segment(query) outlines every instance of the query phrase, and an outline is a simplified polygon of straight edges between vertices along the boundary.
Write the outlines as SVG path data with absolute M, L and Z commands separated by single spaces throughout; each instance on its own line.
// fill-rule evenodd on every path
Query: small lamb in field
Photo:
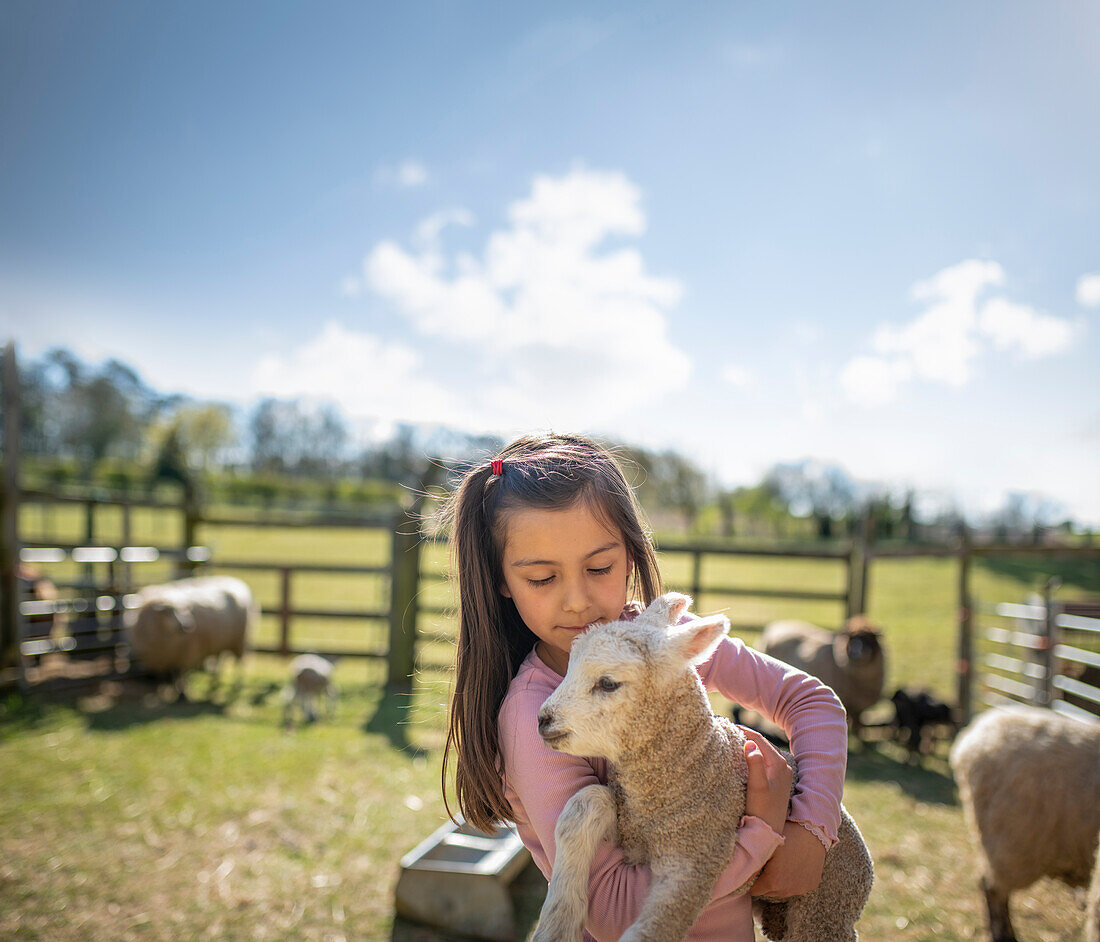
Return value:
M 315 654 L 306 654 L 296 657 L 290 664 L 290 681 L 284 689 L 282 696 L 284 705 L 283 716 L 284 725 L 292 722 L 292 714 L 295 707 L 299 707 L 306 722 L 314 722 L 317 718 L 315 703 L 316 698 L 325 697 L 327 705 L 327 715 L 331 718 L 335 711 L 337 692 L 333 679 L 334 665 L 332 661 Z
M 1047 875 L 1079 888 L 1088 885 L 1092 876 L 1085 939 L 1100 939 L 1100 882 L 1097 843 L 1100 832 L 1100 724 L 1068 718 L 1048 709 L 1016 706 L 985 711 L 958 736 L 949 756 L 968 823 L 978 846 L 982 873 L 981 886 L 986 899 L 990 930 L 994 942 L 1016 942 L 1009 911 L 1009 895 Z
M 852 732 L 860 736 L 862 728 L 861 713 L 881 700 L 885 675 L 885 661 L 880 629 L 876 628 L 863 616 L 855 616 L 849 620 L 844 630 L 835 634 L 805 621 L 787 620 L 773 622 L 765 627 L 761 640 L 761 651 L 816 677 L 835 691 L 845 708 Z
M 134 658 L 151 672 L 170 674 L 181 696 L 183 680 L 187 672 L 204 665 L 207 659 L 231 652 L 237 660 L 237 673 L 239 679 L 248 637 L 260 613 L 248 585 L 239 579 L 228 577 L 187 578 L 164 584 L 144 587 L 136 595 L 136 606 L 125 613 L 124 620 Z
M 691 599 L 672 592 L 657 599 L 637 619 L 593 626 L 573 642 L 566 676 L 539 713 L 539 732 L 550 746 L 574 754 L 607 757 L 611 769 L 607 786 L 591 785 L 581 789 L 566 803 L 555 829 L 557 851 L 548 892 L 534 942 L 580 939 L 587 911 L 587 884 L 592 857 L 600 840 L 618 841 L 629 864 L 648 863 L 652 873 L 651 889 L 638 918 L 622 939 L 674 942 L 683 939 L 704 907 L 719 875 L 730 862 L 746 800 L 747 772 L 743 733 L 726 718 L 715 716 L 694 665 L 706 660 L 730 627 L 723 615 L 676 625 Z M 781 902 L 758 902 L 757 911 L 767 938 L 789 942 L 847 942 L 858 939 L 855 926 L 870 892 L 874 872 L 870 856 L 854 821 L 843 809 L 838 843 L 827 852 L 820 886 L 813 892 Z M 668 762 L 669 730 L 677 731 L 675 762 Z

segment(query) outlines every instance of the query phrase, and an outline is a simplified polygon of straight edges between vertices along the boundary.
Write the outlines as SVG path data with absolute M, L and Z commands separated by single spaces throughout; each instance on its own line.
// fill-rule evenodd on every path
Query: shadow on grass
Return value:
M 509 888 L 509 896 L 514 910 L 517 941 L 527 939 L 534 928 L 547 892 L 547 882 L 536 866 L 531 862 L 521 872 Z M 472 937 L 460 935 L 438 928 L 421 925 L 396 916 L 391 937 L 392 942 L 466 942 Z
M 945 760 L 935 755 L 923 759 L 921 764 L 910 763 L 903 757 L 904 753 L 899 749 L 895 757 L 893 747 L 879 745 L 866 748 L 849 755 L 846 777 L 848 781 L 865 782 L 884 782 L 896 784 L 911 797 L 925 803 L 952 806 L 958 804 L 955 784 Z
M 58 709 L 74 711 L 82 716 L 88 730 L 115 731 L 167 719 L 186 719 L 203 715 L 224 714 L 235 697 L 216 701 L 211 699 L 166 701 L 158 694 L 155 685 L 125 680 L 104 682 L 68 690 L 62 695 L 49 696 L 12 694 L 0 704 L 0 740 L 44 725 Z
M 32 730 L 44 724 L 48 717 L 49 711 L 45 702 L 32 698 L 28 699 L 18 692 L 12 692 L 0 702 L 0 741 L 18 734 Z
M 982 558 L 980 564 L 983 569 L 1012 578 L 1036 591 L 1041 591 L 1043 585 L 1052 575 L 1062 580 L 1063 588 L 1056 598 L 1060 599 L 1082 592 L 1094 594 L 1100 591 L 1100 559 L 1062 558 L 1057 557 L 1046 559 L 1022 556 L 991 556 Z M 1013 598 L 998 601 L 1018 601 Z
M 81 709 L 85 716 L 88 729 L 99 731 L 117 731 L 164 720 L 182 720 L 211 715 L 223 715 L 226 710 L 226 704 L 207 700 L 167 702 L 153 698 L 138 701 L 130 700 L 119 700 L 102 708 L 94 703 L 95 697 L 92 702 L 84 705 Z
M 408 729 L 410 725 L 413 700 L 413 693 L 407 690 L 386 686 L 383 690 L 374 713 L 364 723 L 362 728 L 365 733 L 381 734 L 387 737 L 394 747 L 411 757 L 424 757 L 429 753 L 424 749 L 411 743 L 408 737 Z

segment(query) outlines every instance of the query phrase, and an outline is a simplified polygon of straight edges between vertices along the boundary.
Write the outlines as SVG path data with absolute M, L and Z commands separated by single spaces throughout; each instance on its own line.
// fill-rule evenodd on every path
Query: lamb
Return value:
M 293 710 L 296 706 L 301 710 L 304 720 L 311 723 L 318 719 L 314 703 L 316 697 L 325 696 L 327 703 L 327 712 L 330 719 L 334 713 L 337 690 L 333 680 L 334 665 L 332 661 L 315 654 L 304 654 L 295 658 L 290 665 L 290 681 L 284 689 L 282 695 L 284 705 L 283 721 L 286 726 L 291 723 Z
M 230 651 L 236 658 L 238 679 L 249 634 L 258 617 L 259 610 L 246 583 L 233 577 L 207 577 L 184 579 L 164 584 L 145 587 L 136 594 L 134 607 L 126 611 L 124 619 L 133 657 L 151 672 L 170 674 L 181 697 L 183 693 L 182 684 L 186 673 L 204 664 L 207 659 Z
M 587 881 L 596 845 L 604 839 L 621 843 L 628 864 L 648 863 L 652 872 L 650 892 L 638 918 L 622 939 L 682 940 L 706 903 L 717 877 L 730 861 L 746 800 L 747 770 L 743 733 L 730 721 L 714 715 L 694 665 L 706 660 L 730 627 L 723 615 L 676 625 L 691 599 L 671 592 L 658 598 L 637 619 L 592 626 L 572 644 L 567 675 L 539 712 L 539 732 L 550 747 L 575 754 L 606 756 L 611 767 L 608 784 L 583 787 L 567 802 L 554 829 L 557 849 L 549 890 L 533 942 L 580 939 L 587 909 Z M 757 913 L 767 938 L 789 942 L 857 940 L 855 926 L 870 892 L 874 872 L 870 856 L 853 819 L 843 810 L 838 843 L 827 853 L 821 883 L 815 891 L 787 901 L 758 903 Z
M 836 692 L 847 712 L 851 730 L 859 738 L 862 730 L 861 713 L 881 699 L 885 676 L 885 658 L 880 631 L 863 616 L 856 616 L 848 620 L 844 630 L 835 634 L 804 621 L 788 620 L 773 622 L 765 627 L 761 640 L 761 648 L 765 653 L 816 677 Z
M 37 569 L 24 563 L 18 563 L 16 574 L 21 597 L 26 600 L 22 606 L 24 612 L 22 641 L 44 639 L 52 637 L 58 638 L 65 633 L 68 623 L 67 613 L 58 610 L 59 596 L 55 585 Z
M 934 746 L 934 736 L 936 728 L 948 727 L 952 735 L 958 730 L 951 707 L 925 690 L 914 691 L 899 687 L 891 698 L 895 711 L 895 718 L 892 725 L 895 737 L 907 746 L 911 759 L 931 751 Z
M 981 885 L 987 904 L 990 931 L 994 942 L 1015 942 L 1008 904 L 1011 893 L 1049 875 L 1073 886 L 1086 886 L 1097 864 L 1097 843 L 1100 832 L 1100 725 L 1069 718 L 1047 709 L 1015 706 L 985 712 L 961 733 L 950 752 L 950 760 L 969 827 L 977 843 L 982 870 Z M 1100 879 L 1094 874 L 1087 924 L 1094 937 L 1100 937 L 1100 892 L 1096 888 Z

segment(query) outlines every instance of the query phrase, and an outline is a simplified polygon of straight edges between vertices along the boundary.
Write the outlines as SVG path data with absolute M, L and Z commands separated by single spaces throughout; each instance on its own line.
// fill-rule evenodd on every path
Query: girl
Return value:
M 554 827 L 565 802 L 583 786 L 608 780 L 606 760 L 574 757 L 551 750 L 537 734 L 537 710 L 566 674 L 571 643 L 588 625 L 635 615 L 662 591 L 655 555 L 633 494 L 614 458 L 597 443 L 577 436 L 547 435 L 521 438 L 502 451 L 498 458 L 468 473 L 452 500 L 452 537 L 459 588 L 460 618 L 455 681 L 443 768 L 445 787 L 450 757 L 455 757 L 457 802 L 467 821 L 487 831 L 496 821 L 511 820 L 544 875 L 549 879 L 555 854 Z M 690 940 L 754 940 L 749 895 L 730 895 L 760 870 L 752 894 L 783 897 L 809 891 L 819 883 L 826 848 L 835 843 L 847 750 L 845 712 L 831 690 L 812 678 L 726 637 L 712 657 L 696 669 L 707 688 L 773 719 L 787 732 L 799 764 L 798 788 L 789 804 L 791 774 L 779 753 L 760 736 L 746 729 L 749 776 L 746 810 L 731 860 L 689 936 Z M 590 874 L 587 939 L 616 940 L 635 919 L 648 889 L 649 869 L 625 864 L 619 847 L 602 844 Z

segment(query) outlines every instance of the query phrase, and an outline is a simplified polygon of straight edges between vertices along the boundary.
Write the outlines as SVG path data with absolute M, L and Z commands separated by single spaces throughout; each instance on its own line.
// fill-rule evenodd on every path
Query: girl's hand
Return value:
M 745 754 L 748 765 L 748 778 L 745 813 L 762 819 L 777 833 L 783 833 L 789 804 L 793 774 L 782 754 L 762 735 L 753 730 L 741 727 L 746 739 Z
M 812 891 L 820 882 L 826 849 L 819 839 L 802 825 L 788 820 L 783 828 L 784 843 L 777 848 L 752 886 L 750 892 L 752 896 L 763 896 L 772 899 L 782 899 Z

